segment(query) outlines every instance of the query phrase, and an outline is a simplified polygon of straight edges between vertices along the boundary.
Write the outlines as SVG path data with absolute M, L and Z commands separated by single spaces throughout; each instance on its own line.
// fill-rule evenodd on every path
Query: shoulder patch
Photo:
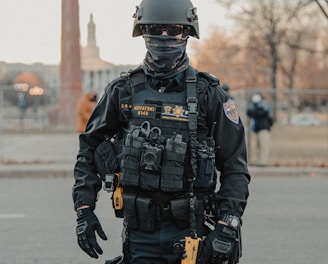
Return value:
M 223 106 L 224 112 L 227 118 L 231 121 L 236 124 L 239 124 L 239 116 L 237 112 L 237 110 L 232 100 L 231 99 L 227 99 L 229 100 L 223 104 Z

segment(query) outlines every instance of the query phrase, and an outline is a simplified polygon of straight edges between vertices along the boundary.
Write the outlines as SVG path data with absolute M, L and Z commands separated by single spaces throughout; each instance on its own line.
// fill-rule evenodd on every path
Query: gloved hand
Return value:
M 107 237 L 102 228 L 97 217 L 94 213 L 92 209 L 88 207 L 88 208 L 77 209 L 77 226 L 76 231 L 78 243 L 81 249 L 87 253 L 90 257 L 98 259 L 98 254 L 102 254 L 103 251 L 98 244 L 96 239 L 95 230 L 103 240 L 107 240 Z
M 238 255 L 237 257 L 239 243 L 238 242 L 236 230 L 221 223 L 218 223 L 213 231 L 212 230 L 205 239 L 203 243 L 202 250 L 198 263 L 206 264 L 223 263 L 224 261 L 228 261 L 228 263 L 238 263 Z

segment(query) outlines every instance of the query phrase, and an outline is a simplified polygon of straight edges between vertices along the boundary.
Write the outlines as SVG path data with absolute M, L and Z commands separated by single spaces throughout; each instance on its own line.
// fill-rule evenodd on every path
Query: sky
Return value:
M 19 62 L 29 64 L 37 62 L 49 64 L 60 64 L 61 16 L 61 0 L 0 0 L 0 60 L 9 63 Z M 132 38 L 132 32 L 133 20 L 132 15 L 141 0 L 79 0 L 80 16 L 80 41 L 82 46 L 86 46 L 87 32 L 87 26 L 92 12 L 94 21 L 96 25 L 96 36 L 97 44 L 100 50 L 100 57 L 104 60 L 116 64 L 138 64 L 142 61 L 146 52 L 143 37 Z M 200 41 L 208 36 L 214 26 L 228 25 L 228 17 L 223 8 L 218 5 L 215 0 L 192 0 L 193 4 L 197 7 L 199 17 L 200 33 L 200 40 L 194 40 L 190 38 L 189 42 L 196 41 Z

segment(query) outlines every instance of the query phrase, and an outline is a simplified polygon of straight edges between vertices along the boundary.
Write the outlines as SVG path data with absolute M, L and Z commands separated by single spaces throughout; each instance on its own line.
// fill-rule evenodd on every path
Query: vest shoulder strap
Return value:
M 145 82 L 145 74 L 143 70 L 141 65 L 140 65 L 131 69 L 127 72 L 122 72 L 120 76 L 121 78 L 131 83 L 132 86 L 138 85 Z
M 129 89 L 132 87 L 134 87 L 146 82 L 145 74 L 143 70 L 141 65 L 140 65 L 131 69 L 127 72 L 123 72 L 120 74 L 120 78 L 126 83 L 125 85 L 125 89 Z
M 207 80 L 211 86 L 215 86 L 220 85 L 220 82 L 218 78 L 212 74 L 207 72 L 198 72 L 197 75 L 201 78 L 203 78 Z

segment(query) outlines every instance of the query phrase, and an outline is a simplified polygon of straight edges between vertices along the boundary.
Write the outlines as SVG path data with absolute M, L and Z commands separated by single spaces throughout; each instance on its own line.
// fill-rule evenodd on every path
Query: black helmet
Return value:
M 199 31 L 198 18 L 196 10 L 198 10 L 192 4 L 190 0 L 142 0 L 139 6 L 136 7 L 136 11 L 133 16 L 134 20 L 133 31 L 133 37 L 136 37 L 142 35 L 142 33 L 140 29 L 140 25 L 147 24 L 173 24 L 186 25 L 190 27 L 190 31 L 189 35 L 196 38 L 199 38 Z

